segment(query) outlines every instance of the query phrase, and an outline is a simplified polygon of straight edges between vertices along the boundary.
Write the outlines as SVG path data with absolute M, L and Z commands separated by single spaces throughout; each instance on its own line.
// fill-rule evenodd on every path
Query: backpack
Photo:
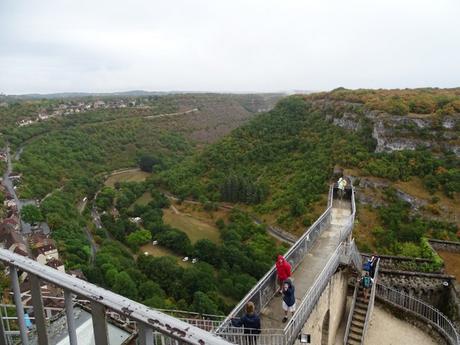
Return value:
M 363 279 L 363 287 L 365 288 L 369 288 L 371 285 L 371 278 L 368 276 L 364 276 Z

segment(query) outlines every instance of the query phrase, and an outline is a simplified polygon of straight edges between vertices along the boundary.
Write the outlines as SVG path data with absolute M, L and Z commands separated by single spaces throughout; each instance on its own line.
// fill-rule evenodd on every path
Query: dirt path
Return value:
M 436 345 L 436 341 L 420 329 L 412 325 L 397 318 L 377 305 L 375 305 L 374 310 L 369 329 L 368 330 L 364 344 L 367 345 L 399 345 L 406 344 L 429 345 Z

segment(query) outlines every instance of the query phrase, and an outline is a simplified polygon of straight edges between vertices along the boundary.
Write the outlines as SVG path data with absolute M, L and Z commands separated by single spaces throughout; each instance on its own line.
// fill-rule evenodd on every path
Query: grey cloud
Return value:
M 129 89 L 219 91 L 274 91 L 294 89 L 321 90 L 343 86 L 352 88 L 363 87 L 413 87 L 430 86 L 449 87 L 458 86 L 460 78 L 460 54 L 458 17 L 460 13 L 460 3 L 456 0 L 388 0 L 312 1 L 290 0 L 214 1 L 208 0 L 128 1 L 51 1 L 0 0 L 0 92 L 12 93 L 72 91 L 113 91 Z

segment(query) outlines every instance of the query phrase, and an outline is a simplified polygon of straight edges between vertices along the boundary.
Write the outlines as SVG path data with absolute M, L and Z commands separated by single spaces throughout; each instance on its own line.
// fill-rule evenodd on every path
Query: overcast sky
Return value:
M 460 86 L 460 0 L 454 0 L 228 0 L 143 0 L 103 1 L 98 0 L 50 1 L 0 0 L 0 92 L 9 94 L 75 91 L 106 92 L 139 89 L 155 91 L 235 91 L 327 90 L 341 86 L 349 88 L 397 88 L 430 86 L 445 87 Z

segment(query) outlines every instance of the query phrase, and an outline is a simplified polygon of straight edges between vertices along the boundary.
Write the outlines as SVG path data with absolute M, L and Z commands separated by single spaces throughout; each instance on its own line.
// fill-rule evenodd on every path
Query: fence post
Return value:
M 77 339 L 75 323 L 73 309 L 72 293 L 64 288 L 64 295 L 65 309 L 67 325 L 69 337 L 69 343 L 72 345 L 77 345 Z
M 95 301 L 91 301 L 91 308 L 93 327 L 94 334 L 95 344 L 100 345 L 108 345 L 107 328 L 106 318 L 105 311 L 105 306 Z
M 22 303 L 21 295 L 18 276 L 17 268 L 13 266 L 10 266 L 10 276 L 12 284 L 14 294 L 14 298 L 18 320 L 21 341 L 23 345 L 28 345 L 28 341 L 27 330 L 25 323 L 24 311 Z
M 3 318 L 0 313 L 0 345 L 7 345 L 7 343 L 5 331 L 3 322 Z
M 30 274 L 31 290 L 31 294 L 34 313 L 35 321 L 38 337 L 38 341 L 39 345 L 48 345 L 48 339 L 47 335 L 45 318 L 44 314 L 43 301 L 42 299 L 40 281 L 36 275 Z
M 138 337 L 140 345 L 152 345 L 153 343 L 153 333 L 152 329 L 143 323 L 139 322 L 138 325 Z

